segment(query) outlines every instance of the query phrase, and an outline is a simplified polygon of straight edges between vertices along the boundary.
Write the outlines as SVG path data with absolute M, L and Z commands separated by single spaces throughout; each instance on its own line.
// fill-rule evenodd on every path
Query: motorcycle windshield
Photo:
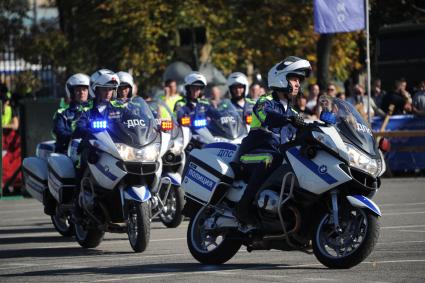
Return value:
M 244 122 L 242 120 L 235 107 L 230 100 L 226 99 L 221 102 L 215 107 L 211 106 L 208 110 L 207 115 L 209 121 L 207 127 L 213 136 L 223 137 L 229 139 L 235 139 L 242 136 L 247 134 L 247 129 Z
M 165 120 L 172 121 L 173 127 L 170 132 L 171 136 L 171 138 L 174 138 L 178 136 L 179 132 L 179 125 L 176 118 L 174 114 L 163 100 L 157 99 L 153 99 L 155 100 L 147 101 L 147 103 L 153 114 L 155 118 L 159 121 L 163 121 Z
M 379 155 L 378 147 L 377 146 L 371 129 L 369 125 L 351 103 L 335 98 L 331 98 L 327 97 L 329 105 L 325 105 L 324 109 L 331 107 L 332 112 L 336 113 L 336 122 L 335 126 L 341 134 L 343 138 L 351 143 L 360 149 L 373 156 Z
M 112 123 L 108 125 L 108 132 L 112 139 L 116 143 L 122 143 L 134 147 L 139 148 L 151 143 L 157 138 L 158 132 L 158 124 L 152 112 L 144 99 L 137 97 L 133 97 L 129 102 L 124 109 L 120 122 Z

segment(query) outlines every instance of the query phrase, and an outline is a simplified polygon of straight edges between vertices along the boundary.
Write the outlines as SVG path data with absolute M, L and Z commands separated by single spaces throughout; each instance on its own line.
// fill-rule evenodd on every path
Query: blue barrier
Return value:
M 400 137 L 394 137 L 388 138 L 391 143 L 391 151 L 386 154 L 387 164 L 391 171 L 411 171 L 421 169 L 425 169 L 425 136 L 410 137 L 402 136 Z M 407 131 L 417 130 L 425 131 L 425 117 L 418 117 L 411 115 L 396 115 L 391 117 L 384 131 L 390 132 L 391 131 Z M 379 132 L 383 122 L 384 118 L 375 117 L 372 121 L 372 128 L 374 132 Z

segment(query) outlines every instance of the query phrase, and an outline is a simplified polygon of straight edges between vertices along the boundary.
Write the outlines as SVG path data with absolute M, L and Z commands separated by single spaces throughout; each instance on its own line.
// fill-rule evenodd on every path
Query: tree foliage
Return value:
M 245 71 L 248 64 L 253 64 L 263 75 L 275 63 L 290 55 L 307 58 L 313 65 L 317 62 L 316 47 L 318 36 L 313 30 L 313 8 L 312 1 L 287 0 L 187 0 L 183 1 L 173 0 L 72 0 L 55 0 L 59 13 L 59 30 L 45 29 L 35 30 L 22 40 L 25 48 L 20 49 L 26 60 L 37 63 L 43 60 L 57 67 L 62 66 L 66 68 L 68 74 L 79 72 L 90 73 L 99 68 L 109 68 L 113 70 L 131 70 L 142 86 L 151 86 L 160 82 L 165 67 L 174 60 L 180 59 L 178 29 L 202 26 L 206 28 L 210 54 L 209 59 L 215 66 L 226 74 L 234 70 Z M 363 64 L 359 46 L 363 42 L 364 32 L 338 34 L 334 37 L 330 65 L 331 76 L 340 79 L 346 79 L 352 70 L 358 70 Z M 373 0 L 372 7 L 380 7 L 389 1 Z M 388 7 L 387 19 L 391 13 Z M 373 23 L 377 24 L 378 19 L 373 19 Z M 403 0 L 407 2 L 415 0 Z
M 28 11 L 28 0 L 2 0 L 0 3 L 0 52 L 4 50 L 5 47 L 9 45 L 11 40 L 15 37 L 19 36 L 23 29 L 23 22 L 26 16 L 26 12 Z

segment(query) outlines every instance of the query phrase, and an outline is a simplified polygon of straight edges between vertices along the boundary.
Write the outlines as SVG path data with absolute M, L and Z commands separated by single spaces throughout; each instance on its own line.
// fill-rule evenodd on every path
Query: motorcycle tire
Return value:
M 312 238 L 313 250 L 316 257 L 321 263 L 330 268 L 339 269 L 348 269 L 362 262 L 373 250 L 378 240 L 380 225 L 378 217 L 370 211 L 365 209 L 352 207 L 350 205 L 348 212 L 342 215 L 346 215 L 340 218 L 341 233 L 335 232 L 333 221 L 331 220 L 332 215 L 328 213 L 324 213 L 319 217 L 314 229 L 313 240 Z
M 226 237 L 226 234 L 222 236 L 222 241 L 212 250 L 207 250 L 209 246 L 205 247 L 202 247 L 202 243 L 199 243 L 199 237 L 202 237 L 206 234 L 202 231 L 202 225 L 205 218 L 205 214 L 206 210 L 204 206 L 198 212 L 195 217 L 191 218 L 188 228 L 187 233 L 187 242 L 189 250 L 193 257 L 201 263 L 204 264 L 212 264 L 216 265 L 225 263 L 233 257 L 238 251 L 242 245 L 241 241 Z
M 161 222 L 168 228 L 175 228 L 179 226 L 183 220 L 184 216 L 183 216 L 182 212 L 184 205 L 185 200 L 184 199 L 184 192 L 182 188 L 173 186 L 170 191 L 168 195 L 167 200 L 165 200 L 165 205 L 167 208 L 166 212 L 162 211 L 159 215 Z
M 79 224 L 75 224 L 74 229 L 75 237 L 80 246 L 84 248 L 94 248 L 96 247 L 102 242 L 103 238 L 105 232 L 97 229 L 91 228 L 90 228 L 86 230 L 83 226 Z
M 127 232 L 130 244 L 134 252 L 138 253 L 143 252 L 147 248 L 150 238 L 150 218 L 151 214 L 149 201 L 141 203 L 134 201 L 127 201 L 126 203 L 128 210 L 127 228 Z
M 60 214 L 57 208 L 55 210 L 55 214 L 51 216 L 51 220 L 53 225 L 58 233 L 65 237 L 69 237 L 73 235 L 75 230 L 74 225 L 70 220 L 70 219 L 71 218 L 66 215 Z

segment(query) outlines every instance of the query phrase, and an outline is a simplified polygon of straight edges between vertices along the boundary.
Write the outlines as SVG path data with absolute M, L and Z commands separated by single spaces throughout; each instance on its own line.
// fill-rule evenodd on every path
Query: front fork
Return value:
M 333 190 L 334 191 L 331 191 L 332 209 L 332 216 L 334 224 L 334 228 L 337 233 L 341 233 L 342 231 L 342 230 L 339 223 L 339 216 L 338 197 L 338 192 L 337 190 Z

